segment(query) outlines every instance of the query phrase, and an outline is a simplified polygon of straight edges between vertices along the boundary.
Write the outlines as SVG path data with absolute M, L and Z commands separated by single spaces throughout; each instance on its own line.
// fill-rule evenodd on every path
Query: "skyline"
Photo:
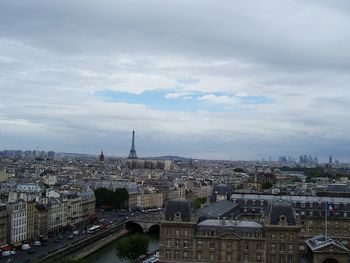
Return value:
M 126 156 L 130 149 L 130 134 L 133 128 L 136 132 L 136 152 L 142 156 L 175 155 L 202 159 L 253 160 L 283 155 L 297 157 L 304 153 L 319 157 L 319 161 L 327 161 L 330 154 L 340 161 L 349 161 L 350 130 L 348 102 L 350 101 L 349 77 L 350 59 L 350 3 L 343 1 L 285 1 L 234 1 L 147 1 L 102 1 L 98 3 L 80 0 L 52 2 L 14 0 L 0 3 L 0 49 L 0 149 L 51 149 L 58 152 L 98 153 L 101 148 L 109 155 Z

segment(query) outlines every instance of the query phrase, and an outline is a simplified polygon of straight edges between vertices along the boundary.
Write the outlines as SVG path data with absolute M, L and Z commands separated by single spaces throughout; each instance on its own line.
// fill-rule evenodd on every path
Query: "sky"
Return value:
M 255 0 L 250 1 L 208 0 L 127 0 L 62 0 L 58 1 L 12 0 L 0 2 L 0 149 L 35 149 L 98 154 L 102 148 L 107 156 L 127 156 L 130 149 L 132 129 L 136 132 L 136 150 L 139 157 L 173 155 L 196 158 L 238 160 L 277 159 L 280 154 L 297 158 L 301 154 L 316 156 L 325 161 L 330 155 L 341 161 L 350 161 L 350 47 L 350 2 L 346 0 Z

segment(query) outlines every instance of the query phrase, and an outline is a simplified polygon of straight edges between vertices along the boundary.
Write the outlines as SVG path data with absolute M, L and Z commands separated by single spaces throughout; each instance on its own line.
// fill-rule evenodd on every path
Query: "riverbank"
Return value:
M 129 233 L 129 231 L 125 229 L 124 224 L 119 224 L 111 227 L 105 230 L 99 232 L 82 240 L 78 240 L 71 245 L 57 251 L 40 259 L 38 262 L 42 263 L 47 262 L 59 262 L 66 259 L 74 260 L 78 260 L 83 258 L 95 252 L 105 246 L 109 244 L 119 238 Z
M 87 263 L 125 263 L 125 260 L 120 259 L 116 254 L 116 243 L 118 242 L 117 240 L 100 249 L 94 253 L 84 258 L 84 262 Z M 153 253 L 159 249 L 159 233 L 138 233 L 148 238 L 149 240 L 149 251 Z

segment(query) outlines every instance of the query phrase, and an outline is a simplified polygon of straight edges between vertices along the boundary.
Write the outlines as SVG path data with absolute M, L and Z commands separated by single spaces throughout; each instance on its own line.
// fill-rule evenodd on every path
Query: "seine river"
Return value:
M 85 258 L 86 259 L 82 262 L 101 263 L 112 263 L 125 262 L 116 256 L 115 250 L 116 242 L 118 241 L 116 241 L 102 248 L 93 254 Z M 153 252 L 154 250 L 159 249 L 159 233 L 149 233 L 147 234 L 142 234 L 150 240 L 149 245 L 149 252 Z

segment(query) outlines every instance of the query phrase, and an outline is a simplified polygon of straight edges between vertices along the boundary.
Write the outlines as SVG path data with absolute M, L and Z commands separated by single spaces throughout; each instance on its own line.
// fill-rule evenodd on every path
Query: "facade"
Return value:
M 37 203 L 35 206 L 35 218 L 34 233 L 35 239 L 39 239 L 41 237 L 45 239 L 49 238 L 48 237 L 48 210 L 45 205 Z
M 33 240 L 34 238 L 35 219 L 35 202 L 34 200 L 32 201 L 27 202 L 27 239 L 29 240 Z
M 48 232 L 54 235 L 55 235 L 59 234 L 66 225 L 67 221 L 66 222 L 65 211 L 65 204 L 60 199 L 56 198 L 49 198 L 48 205 L 48 220 L 47 218 L 48 224 Z
M 170 200 L 165 209 L 164 218 L 161 222 L 160 229 L 160 262 L 226 262 L 249 263 L 263 262 L 268 263 L 297 263 L 301 262 L 310 263 L 326 263 L 330 262 L 341 263 L 349 257 L 349 250 L 338 241 L 333 242 L 337 247 L 322 249 L 319 247 L 302 251 L 299 246 L 311 247 L 301 238 L 302 223 L 291 202 L 279 200 L 269 203 L 264 211 L 260 214 L 261 220 L 241 220 L 232 218 L 210 219 L 202 218 L 201 223 L 193 215 L 190 203 L 183 199 Z M 327 261 L 333 259 L 337 261 Z
M 262 212 L 266 210 L 269 204 L 279 199 L 287 200 L 292 204 L 293 208 L 300 218 L 301 227 L 299 237 L 299 244 L 298 248 L 300 254 L 305 254 L 307 249 L 305 243 L 306 240 L 325 232 L 325 217 L 327 212 L 327 231 L 329 236 L 337 240 L 347 248 L 349 249 L 350 237 L 350 203 L 349 198 L 339 197 L 300 196 L 282 196 L 270 195 L 248 194 L 232 194 L 231 199 L 234 203 L 238 204 L 240 208 L 240 219 L 260 219 Z M 327 203 L 331 205 L 332 211 L 327 208 Z
M 8 242 L 6 242 L 7 238 L 7 213 L 6 204 L 4 204 L 0 203 L 0 246 L 4 245 Z
M 7 204 L 8 224 L 7 241 L 16 245 L 20 245 L 21 241 L 27 240 L 27 204 L 26 202 L 22 200 L 18 200 L 17 202 L 9 203 Z

